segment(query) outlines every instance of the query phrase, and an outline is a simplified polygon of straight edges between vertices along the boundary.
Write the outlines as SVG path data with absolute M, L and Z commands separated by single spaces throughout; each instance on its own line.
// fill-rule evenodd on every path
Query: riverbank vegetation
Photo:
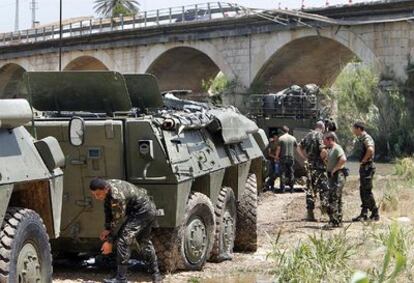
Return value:
M 377 74 L 369 67 L 357 63 L 348 65 L 338 77 L 332 87 L 324 91 L 325 95 L 324 99 L 331 105 L 339 127 L 338 134 L 341 141 L 345 146 L 350 147 L 353 140 L 350 127 L 355 120 L 361 120 L 365 122 L 370 133 L 376 141 L 377 157 L 382 160 L 391 160 L 397 157 L 412 155 L 414 151 L 414 145 L 412 141 L 414 137 L 414 116 L 410 107 L 410 98 L 408 94 L 406 84 L 398 82 L 389 78 L 381 77 Z
M 396 161 L 393 172 L 389 175 L 377 176 L 375 180 L 375 192 L 381 211 L 381 222 L 368 222 L 361 224 L 348 221 L 350 210 L 357 211 L 358 203 L 357 176 L 351 176 L 344 191 L 345 200 L 344 209 L 348 215 L 345 219 L 343 228 L 329 231 L 317 231 L 293 241 L 291 233 L 280 232 L 271 239 L 272 247 L 268 255 L 268 260 L 273 261 L 274 267 L 271 273 L 275 282 L 350 282 L 355 283 L 384 282 L 414 282 L 414 235 L 413 231 L 414 191 L 414 158 L 404 158 Z

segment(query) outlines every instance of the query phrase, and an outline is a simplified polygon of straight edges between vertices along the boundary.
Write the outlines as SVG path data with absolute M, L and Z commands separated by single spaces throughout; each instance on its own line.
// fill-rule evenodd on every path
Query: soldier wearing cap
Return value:
M 309 170 L 308 175 L 307 187 L 306 194 L 306 202 L 307 212 L 305 220 L 308 221 L 316 221 L 314 213 L 315 203 L 315 199 L 318 193 L 321 203 L 322 211 L 326 213 L 328 206 L 328 201 L 327 197 L 328 191 L 328 178 L 326 172 L 325 160 L 327 156 L 327 152 L 326 147 L 323 141 L 323 137 L 325 130 L 325 126 L 324 122 L 320 121 L 315 124 L 315 129 L 309 132 L 301 141 L 298 148 L 298 152 L 301 157 L 306 160 L 308 166 L 307 170 Z
M 368 211 L 371 211 L 370 219 L 374 221 L 379 221 L 379 213 L 372 190 L 373 188 L 373 180 L 376 169 L 374 161 L 375 149 L 375 143 L 373 139 L 366 131 L 365 125 L 361 122 L 356 122 L 353 126 L 353 132 L 356 137 L 354 148 L 353 155 L 357 157 L 360 163 L 359 176 L 360 174 L 360 197 L 362 202 L 360 215 L 352 219 L 355 222 L 368 220 Z
M 104 201 L 105 221 L 105 226 L 104 231 L 100 234 L 100 239 L 104 242 L 101 249 L 103 255 L 112 254 L 113 244 L 116 240 L 117 246 L 117 263 L 118 265 L 116 277 L 103 281 L 109 283 L 122 283 L 127 282 L 126 275 L 129 261 L 131 254 L 131 245 L 136 241 L 138 242 L 143 258 L 149 266 L 152 272 L 153 278 L 153 282 L 161 282 L 162 278 L 159 269 L 156 253 L 150 238 L 152 229 L 156 220 L 156 207 L 148 195 L 146 190 L 135 186 L 125 181 L 113 179 L 108 181 L 97 177 L 90 182 L 90 189 L 94 198 L 100 201 Z

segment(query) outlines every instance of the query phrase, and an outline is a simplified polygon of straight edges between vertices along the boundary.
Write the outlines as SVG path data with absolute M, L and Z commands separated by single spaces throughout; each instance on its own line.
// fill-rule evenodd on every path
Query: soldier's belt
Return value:
M 337 171 L 333 174 L 331 173 L 333 172 L 327 172 L 328 177 L 331 178 L 335 176 L 339 176 L 337 175 L 342 174 L 346 177 L 350 176 L 349 175 L 349 169 L 347 168 L 343 168 Z
M 362 167 L 369 166 L 374 164 L 374 162 L 375 161 L 371 160 L 364 163 L 361 163 L 360 167 L 361 166 Z

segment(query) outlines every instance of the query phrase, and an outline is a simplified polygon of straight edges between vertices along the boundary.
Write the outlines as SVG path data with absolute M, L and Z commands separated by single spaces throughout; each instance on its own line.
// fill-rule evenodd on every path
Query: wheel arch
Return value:
M 217 171 L 206 174 L 195 179 L 192 185 L 191 192 L 198 192 L 203 194 L 210 198 L 210 199 L 214 206 L 217 202 L 222 186 L 226 170 L 222 169 Z
M 250 170 L 252 162 L 250 159 L 249 161 L 232 166 L 227 168 L 225 174 L 222 186 L 224 187 L 228 187 L 232 188 L 236 197 L 236 200 L 239 201 L 244 193 L 246 181 L 248 177 Z
M 9 206 L 10 198 L 12 194 L 13 190 L 13 184 L 9 184 L 5 185 L 1 185 L 0 188 L 0 223 L 2 223 L 4 219 L 7 209 Z
M 265 162 L 264 158 L 260 157 L 252 160 L 249 172 L 251 174 L 255 174 L 256 176 L 257 183 L 258 193 L 260 193 L 264 187 L 265 173 L 264 168 L 265 170 Z
M 9 202 L 8 206 L 19 207 L 30 209 L 36 212 L 41 218 L 46 228 L 48 234 L 51 239 L 56 237 L 59 232 L 60 231 L 56 231 L 55 218 L 54 220 L 52 198 L 50 184 L 48 179 L 42 179 L 44 180 L 39 180 L 20 183 L 17 183 L 12 186 L 12 191 Z M 59 225 L 60 227 L 60 220 Z

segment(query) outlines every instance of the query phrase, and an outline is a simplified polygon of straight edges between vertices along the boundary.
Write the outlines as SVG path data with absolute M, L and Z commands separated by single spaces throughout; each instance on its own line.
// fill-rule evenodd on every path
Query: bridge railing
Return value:
M 199 21 L 209 21 L 222 18 L 231 17 L 236 17 L 246 14 L 242 8 L 235 4 L 219 2 L 209 2 L 209 3 L 167 8 L 148 11 L 141 11 L 137 14 L 132 16 L 122 16 L 115 18 L 105 18 L 82 20 L 62 25 L 62 38 L 68 38 L 79 37 L 109 32 L 137 29 Z M 55 40 L 59 39 L 60 35 L 59 25 L 53 25 L 44 27 L 0 34 L 0 46 L 11 46 L 21 44 Z

